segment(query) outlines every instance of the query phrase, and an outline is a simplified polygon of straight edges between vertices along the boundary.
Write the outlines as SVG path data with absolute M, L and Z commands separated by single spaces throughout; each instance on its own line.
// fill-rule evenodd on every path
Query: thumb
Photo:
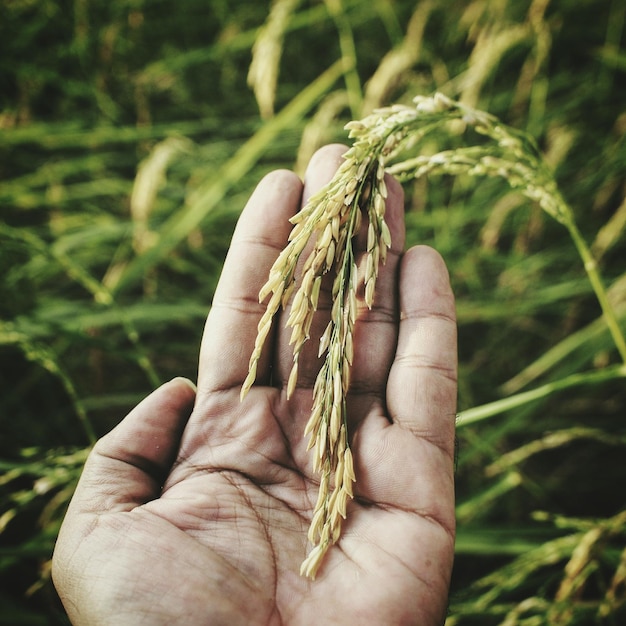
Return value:
M 96 443 L 88 458 L 68 512 L 68 517 L 74 513 L 104 513 L 130 510 L 157 497 L 176 457 L 183 430 L 191 413 L 195 398 L 195 387 L 191 381 L 183 378 L 176 378 L 158 388 L 138 404 L 115 428 Z

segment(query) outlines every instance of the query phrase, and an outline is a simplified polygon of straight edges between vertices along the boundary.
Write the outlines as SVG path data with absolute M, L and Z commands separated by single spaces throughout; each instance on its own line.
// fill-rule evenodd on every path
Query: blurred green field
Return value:
M 159 383 L 180 374 L 194 379 L 200 335 L 237 216 L 260 176 L 280 166 L 302 171 L 312 152 L 323 143 L 348 140 L 343 125 L 385 105 L 439 92 L 492 114 L 534 137 L 593 254 L 622 334 L 626 331 L 626 0 L 328 0 L 324 1 L 170 0 L 0 0 L 0 624 L 68 624 L 49 580 L 49 559 L 62 516 L 90 444 Z M 457 482 L 457 550 L 447 625 L 626 624 L 626 366 L 568 230 L 499 179 L 435 176 L 405 184 L 408 242 L 433 244 L 447 260 L 457 298 L 460 370 Z

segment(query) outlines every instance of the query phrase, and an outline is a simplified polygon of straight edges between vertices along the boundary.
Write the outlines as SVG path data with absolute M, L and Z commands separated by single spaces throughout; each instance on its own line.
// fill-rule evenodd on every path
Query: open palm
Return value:
M 323 297 L 309 344 L 300 358 L 299 386 L 287 401 L 285 387 L 291 364 L 291 349 L 279 318 L 259 365 L 257 382 L 243 402 L 238 399 L 263 309 L 256 296 L 291 229 L 287 218 L 332 175 L 345 148 L 331 145 L 314 155 L 303 184 L 292 172 L 276 171 L 262 180 L 240 218 L 206 326 L 201 349 L 197 394 L 188 382 L 178 378 L 157 389 L 96 445 L 89 459 L 62 528 L 53 559 L 53 578 L 70 617 L 75 624 L 441 624 L 444 618 L 454 545 L 453 447 L 456 392 L 456 332 L 453 301 L 445 266 L 434 250 L 419 246 L 403 254 L 404 224 L 401 188 L 390 180 L 387 218 L 393 241 L 392 252 L 379 277 L 375 304 L 371 311 L 363 304 L 355 329 L 355 352 L 348 415 L 357 481 L 340 540 L 329 550 L 314 582 L 299 576 L 299 567 L 308 550 L 306 535 L 317 496 L 318 480 L 302 433 L 311 408 L 311 390 L 319 365 L 315 343 L 316 332 L 325 327 Z

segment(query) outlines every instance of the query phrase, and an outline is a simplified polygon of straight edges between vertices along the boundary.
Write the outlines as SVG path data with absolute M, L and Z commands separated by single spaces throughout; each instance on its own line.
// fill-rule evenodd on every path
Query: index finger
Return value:
M 257 332 L 257 325 L 265 308 L 258 300 L 259 292 L 266 280 L 272 265 L 281 250 L 285 247 L 292 226 L 288 219 L 299 209 L 303 185 L 295 173 L 285 170 L 277 170 L 265 176 L 252 194 L 238 221 L 206 323 L 201 345 L 198 378 L 198 392 L 203 393 L 240 387 L 247 375 L 249 359 L 253 349 Z M 262 372 L 269 368 L 269 355 L 265 355 L 259 367 L 258 379 L 262 382 L 266 375 Z M 268 338 L 267 345 L 273 342 Z

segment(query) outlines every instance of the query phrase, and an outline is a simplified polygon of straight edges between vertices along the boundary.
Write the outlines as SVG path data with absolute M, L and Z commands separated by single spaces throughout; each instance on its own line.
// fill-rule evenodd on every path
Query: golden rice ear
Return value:
M 569 229 L 583 258 L 589 260 L 585 265 L 621 354 L 626 358 L 626 344 L 599 281 L 596 267 L 576 228 L 571 210 L 563 199 L 531 138 L 509 128 L 490 115 L 455 102 L 440 93 L 432 97 L 416 96 L 413 107 L 398 105 L 376 110 L 364 118 L 345 125 L 353 144 L 331 181 L 311 198 L 303 209 L 291 219 L 294 226 L 287 245 L 273 265 L 268 282 L 261 292 L 261 300 L 272 294 L 262 321 L 250 365 L 250 371 L 242 388 L 242 398 L 253 382 L 267 327 L 267 319 L 273 316 L 281 303 L 285 305 L 295 286 L 296 267 L 303 251 L 314 235 L 315 243 L 303 268 L 287 322 L 292 331 L 294 363 L 287 382 L 287 395 L 291 396 L 296 389 L 298 373 L 297 356 L 307 340 L 317 306 L 322 276 L 333 270 L 331 319 L 320 340 L 319 355 L 323 362 L 314 384 L 312 412 L 304 432 L 309 438 L 308 450 L 313 448 L 312 471 L 335 476 L 333 485 L 322 479 L 309 536 L 315 538 L 313 548 L 302 565 L 301 574 L 314 578 L 329 547 L 340 538 L 342 520 L 348 513 L 348 500 L 353 497 L 354 468 L 347 430 L 346 401 L 354 352 L 353 333 L 357 315 L 357 273 L 353 243 L 364 215 L 368 219 L 365 273 L 363 280 L 364 298 L 368 308 L 373 306 L 379 268 L 392 244 L 390 230 L 385 220 L 387 191 L 385 174 L 395 175 L 400 181 L 416 179 L 431 173 L 454 175 L 463 174 L 504 178 L 511 186 L 538 203 L 541 208 Z M 435 153 L 420 154 L 419 147 L 435 133 L 458 136 L 459 125 L 470 127 L 484 138 L 474 145 L 453 148 Z M 409 148 L 413 156 L 400 160 L 400 154 Z
M 248 374 L 241 391 L 242 399 L 254 383 L 257 366 L 269 328 L 269 322 L 276 312 L 280 303 L 285 304 L 285 294 L 295 290 L 286 324 L 291 330 L 290 343 L 293 349 L 294 361 L 286 386 L 287 398 L 291 397 L 297 388 L 299 352 L 309 337 L 312 320 L 317 308 L 323 275 L 334 270 L 333 301 L 330 321 L 320 341 L 319 354 L 325 360 L 316 380 L 311 416 L 305 429 L 305 436 L 309 436 L 309 448 L 313 448 L 313 471 L 336 476 L 334 484 L 329 487 L 328 480 L 320 482 L 320 491 L 308 537 L 315 537 L 315 547 L 303 565 L 302 572 L 309 577 L 314 577 L 328 548 L 340 538 L 341 522 L 346 517 L 348 500 L 352 495 L 352 483 L 345 480 L 344 457 L 347 446 L 345 397 L 348 391 L 354 351 L 353 330 L 357 315 L 357 270 L 353 246 L 363 215 L 376 216 L 374 236 L 370 243 L 368 302 L 371 306 L 374 296 L 374 278 L 379 270 L 371 265 L 380 259 L 380 223 L 383 219 L 384 202 L 374 209 L 373 201 L 386 195 L 383 178 L 378 176 L 380 161 L 375 149 L 361 147 L 349 150 L 335 176 L 327 186 L 313 196 L 297 216 L 286 246 L 273 265 L 267 282 L 260 291 L 259 298 L 261 302 L 270 296 L 266 311 L 261 320 Z M 315 243 L 300 271 L 299 285 L 295 286 L 296 267 L 308 241 L 314 237 Z

